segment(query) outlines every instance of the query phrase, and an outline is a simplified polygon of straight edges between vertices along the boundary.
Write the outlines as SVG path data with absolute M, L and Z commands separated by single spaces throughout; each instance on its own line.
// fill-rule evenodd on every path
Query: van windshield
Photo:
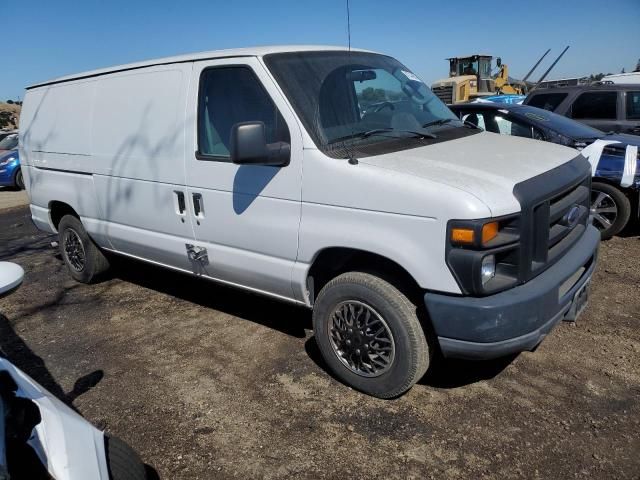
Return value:
M 477 133 L 467 128 L 431 90 L 406 67 L 391 57 L 373 53 L 338 51 L 317 51 L 274 54 L 265 56 L 265 62 L 282 88 L 305 127 L 319 149 L 328 155 L 337 158 L 344 158 L 350 155 L 365 156 L 387 153 Z

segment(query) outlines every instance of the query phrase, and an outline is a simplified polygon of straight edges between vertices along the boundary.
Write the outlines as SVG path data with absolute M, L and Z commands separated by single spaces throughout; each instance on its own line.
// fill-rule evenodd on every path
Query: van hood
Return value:
M 516 184 L 564 164 L 579 155 L 574 149 L 546 142 L 485 132 L 469 136 L 413 149 L 358 159 L 362 163 L 426 179 L 460 189 L 476 197 L 488 207 L 494 217 L 519 211 L 520 206 L 513 194 L 513 189 Z

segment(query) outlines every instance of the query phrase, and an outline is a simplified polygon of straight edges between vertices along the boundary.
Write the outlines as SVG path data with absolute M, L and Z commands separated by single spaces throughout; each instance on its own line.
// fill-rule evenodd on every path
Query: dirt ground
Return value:
M 23 205 L 28 204 L 28 196 L 26 191 L 17 191 L 14 189 L 6 187 L 0 187 L 0 211 L 6 209 Z
M 73 282 L 49 245 L 51 238 L 34 230 L 26 207 L 0 212 L 0 260 L 15 260 L 27 270 L 23 288 L 0 302 L 0 343 L 10 360 L 74 407 L 92 423 L 128 441 L 162 479 L 291 478 L 640 478 L 640 237 L 632 235 L 603 243 L 589 306 L 576 325 L 560 323 L 536 352 L 500 361 L 478 363 L 437 361 L 424 379 L 403 397 L 389 402 L 367 397 L 339 383 L 326 372 L 312 337 L 309 311 L 130 261 L 118 261 L 112 278 L 91 287 Z

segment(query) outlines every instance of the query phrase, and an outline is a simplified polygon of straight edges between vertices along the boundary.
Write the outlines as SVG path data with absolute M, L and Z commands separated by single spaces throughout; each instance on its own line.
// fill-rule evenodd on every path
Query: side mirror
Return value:
M 21 285 L 24 277 L 24 271 L 19 265 L 9 262 L 0 262 L 0 298 L 5 296 L 11 293 Z
M 275 166 L 285 166 L 289 164 L 290 158 L 290 144 L 283 142 L 278 142 L 267 145 L 266 138 L 265 127 L 264 123 L 260 121 L 254 122 L 244 122 L 233 125 L 230 137 L 230 153 L 232 162 L 236 164 Z

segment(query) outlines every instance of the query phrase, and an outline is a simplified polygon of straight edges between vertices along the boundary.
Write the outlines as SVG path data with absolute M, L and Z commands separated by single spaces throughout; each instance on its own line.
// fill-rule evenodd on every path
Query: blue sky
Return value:
M 190 52 L 255 45 L 303 43 L 346 45 L 346 17 L 345 0 L 247 0 L 243 1 L 171 0 L 81 0 L 1 0 L 5 24 L 3 69 L 0 78 L 0 99 L 22 98 L 25 85 L 71 73 L 140 60 Z M 407 65 L 428 83 L 447 74 L 448 66 L 444 59 L 449 56 L 482 53 L 499 56 L 510 66 L 510 75 L 521 78 L 547 48 L 553 49 L 532 78 L 537 78 L 566 45 L 572 46 L 548 78 L 585 75 L 602 71 L 618 73 L 623 67 L 631 71 L 640 56 L 640 0 L 549 0 L 502 2 L 405 0 L 401 1 L 351 0 L 352 45 L 391 54 Z M 522 9 L 512 14 L 503 12 L 511 6 Z

